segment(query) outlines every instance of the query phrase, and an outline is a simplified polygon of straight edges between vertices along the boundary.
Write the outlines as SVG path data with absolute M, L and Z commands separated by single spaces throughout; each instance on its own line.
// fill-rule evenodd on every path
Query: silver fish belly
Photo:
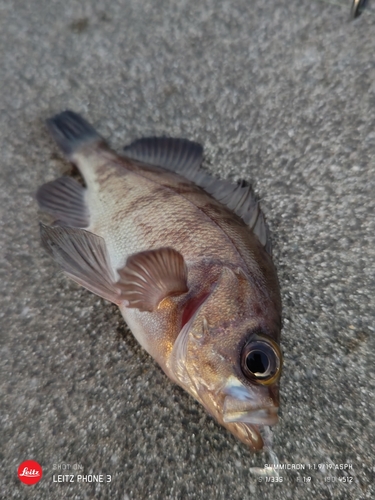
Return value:
M 141 139 L 124 148 L 124 155 L 117 155 L 87 121 L 73 111 L 66 111 L 47 120 L 49 130 L 67 158 L 78 167 L 85 185 L 67 176 L 45 184 L 37 191 L 37 199 L 41 209 L 55 219 L 52 226 L 41 224 L 42 243 L 69 277 L 92 292 L 118 305 L 125 320 L 139 342 L 159 364 L 166 374 L 202 404 L 213 417 L 253 450 L 262 449 L 261 426 L 276 424 L 279 401 L 279 381 L 283 357 L 280 350 L 281 306 L 278 280 L 271 256 L 271 245 L 265 220 L 250 187 L 213 178 L 201 169 L 203 149 L 199 144 L 184 139 L 154 138 Z

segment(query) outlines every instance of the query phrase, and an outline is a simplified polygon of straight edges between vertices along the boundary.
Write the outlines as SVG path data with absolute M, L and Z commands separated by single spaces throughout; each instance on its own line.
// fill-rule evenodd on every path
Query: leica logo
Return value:
M 21 476 L 35 477 L 40 476 L 40 472 L 34 469 L 29 470 L 28 467 L 25 467 L 20 475 Z
M 21 463 L 18 468 L 18 476 L 20 480 L 27 485 L 31 485 L 35 484 L 41 480 L 42 474 L 42 469 L 41 465 L 37 462 L 32 460 L 28 460 Z

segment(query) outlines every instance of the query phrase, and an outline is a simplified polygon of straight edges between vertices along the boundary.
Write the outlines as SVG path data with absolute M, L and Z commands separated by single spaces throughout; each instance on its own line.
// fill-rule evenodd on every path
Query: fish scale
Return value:
M 78 153 L 71 158 L 79 166 L 88 187 L 86 198 L 91 217 L 90 225 L 87 229 L 103 237 L 106 242 L 113 269 L 117 270 L 124 265 L 128 256 L 138 251 L 172 245 L 180 252 L 184 251 L 186 262 L 194 261 L 202 257 L 225 260 L 229 260 L 235 265 L 243 265 L 242 259 L 219 225 L 199 208 L 200 194 L 196 192 L 195 186 L 191 183 L 191 191 L 183 194 L 177 193 L 181 181 L 175 175 L 165 172 L 161 180 L 161 172 L 144 171 L 140 173 L 134 172 L 134 166 L 124 160 L 120 164 L 117 157 L 109 157 L 105 163 L 93 161 L 91 156 L 86 157 Z M 143 229 L 141 224 L 133 223 L 139 218 L 144 218 L 144 209 L 147 209 L 147 230 Z M 168 226 L 177 227 L 177 235 L 172 231 L 162 230 Z M 99 172 L 107 180 L 102 187 Z M 188 194 L 193 195 L 195 202 L 189 201 Z M 148 201 L 146 208 L 142 203 L 146 197 Z M 200 206 L 207 204 L 207 198 Z M 167 209 L 162 201 L 167 201 Z M 181 183 L 186 185 L 186 179 Z M 102 194 L 98 198 L 97 193 Z M 209 200 L 211 204 L 215 201 Z

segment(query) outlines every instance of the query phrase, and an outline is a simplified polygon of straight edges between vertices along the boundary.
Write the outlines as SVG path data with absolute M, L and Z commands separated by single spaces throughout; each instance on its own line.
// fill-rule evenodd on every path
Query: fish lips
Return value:
M 226 423 L 232 423 L 239 422 L 256 425 L 266 425 L 270 426 L 275 425 L 278 421 L 278 407 L 273 401 L 268 398 L 268 401 L 251 394 L 242 390 L 240 394 L 239 393 L 238 386 L 235 391 L 235 395 L 229 394 L 224 398 L 223 413 L 223 421 Z
M 265 408 L 253 409 L 246 411 L 234 411 L 230 412 L 226 411 L 224 403 L 223 421 L 226 423 L 233 423 L 237 422 L 246 423 L 254 425 L 266 425 L 270 426 L 275 425 L 278 421 L 278 407 L 270 408 Z

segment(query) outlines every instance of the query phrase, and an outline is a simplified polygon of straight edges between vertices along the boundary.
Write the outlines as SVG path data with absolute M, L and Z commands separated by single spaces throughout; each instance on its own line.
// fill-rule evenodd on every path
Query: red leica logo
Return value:
M 33 460 L 26 460 L 19 465 L 18 470 L 18 476 L 21 481 L 27 485 L 31 485 L 35 484 L 41 480 L 42 474 L 42 469 L 41 465 L 37 462 Z

